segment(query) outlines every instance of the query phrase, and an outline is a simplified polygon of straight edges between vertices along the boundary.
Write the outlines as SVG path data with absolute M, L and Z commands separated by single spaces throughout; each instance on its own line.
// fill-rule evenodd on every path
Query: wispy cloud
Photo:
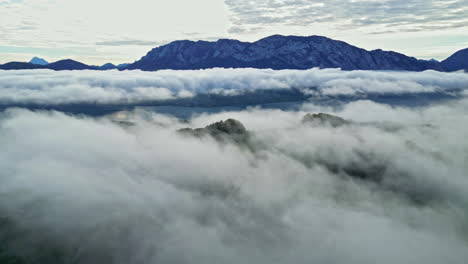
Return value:
M 368 33 L 400 32 L 436 30 L 464 27 L 468 26 L 468 19 L 465 15 L 468 11 L 468 1 L 464 0 L 447 1 L 443 0 L 432 1 L 428 0 L 390 0 L 380 1 L 368 0 L 352 1 L 334 0 L 330 1 L 276 0 L 269 1 L 225 0 L 225 2 L 233 14 L 232 20 L 235 25 L 235 31 L 239 31 L 239 27 L 249 28 L 253 26 L 268 27 L 275 25 L 291 25 L 308 26 L 317 23 L 330 23 L 333 27 L 344 30 L 362 28 L 368 28 Z

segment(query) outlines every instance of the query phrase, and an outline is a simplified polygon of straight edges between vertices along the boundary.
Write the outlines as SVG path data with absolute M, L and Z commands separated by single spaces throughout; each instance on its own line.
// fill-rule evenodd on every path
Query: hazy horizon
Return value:
M 76 58 L 74 59 L 88 65 L 93 65 L 100 66 L 109 63 L 116 65 L 130 63 L 132 63 L 140 59 L 153 49 L 171 43 L 172 41 L 160 44 L 148 49 L 148 51 L 144 53 L 140 56 L 130 61 L 122 62 L 122 61 L 115 63 L 111 60 L 96 64 L 88 63 L 84 61 L 80 61 L 75 55 L 66 56 L 62 57 L 54 57 L 53 60 L 48 60 L 46 56 L 39 56 L 35 55 L 28 59 L 22 60 L 14 60 L 12 61 L 24 62 L 28 62 L 34 58 L 38 58 L 43 59 L 50 63 L 61 60 L 70 59 Z M 428 60 L 433 59 L 440 61 L 446 59 L 452 55 L 459 50 L 457 50 L 452 53 L 448 54 L 447 57 L 435 58 L 437 57 L 416 57 L 418 59 Z M 214 42 L 221 39 L 227 39 L 225 38 L 220 38 L 218 39 L 179 39 L 179 40 L 202 41 L 209 41 Z M 415 57 L 407 54 L 405 54 L 396 50 L 386 50 L 388 51 L 392 51 L 400 53 L 411 57 Z M 254 42 L 257 40 L 268 37 L 273 35 L 269 35 L 252 41 L 244 41 L 247 42 Z M 349 44 L 357 47 L 362 49 L 362 47 L 343 41 Z M 283 35 L 286 36 L 302 36 L 300 35 Z M 2 62 L 0 58 L 0 63 L 12 62 L 10 61 Z M 18 48 L 16 50 L 20 52 L 21 48 Z M 377 48 L 371 50 L 382 49 L 377 47 Z M 302 37 L 307 37 L 310 35 L 305 35 Z M 342 41 L 344 40 L 334 39 L 337 40 Z M 276 35 L 282 35 L 280 34 L 273 34 Z M 316 36 L 315 34 L 310 36 Z M 372 49 L 366 49 L 369 51 Z M 14 48 L 11 50 L 15 50 Z M 323 36 L 326 37 L 328 36 Z M 173 40 L 176 41 L 178 40 Z

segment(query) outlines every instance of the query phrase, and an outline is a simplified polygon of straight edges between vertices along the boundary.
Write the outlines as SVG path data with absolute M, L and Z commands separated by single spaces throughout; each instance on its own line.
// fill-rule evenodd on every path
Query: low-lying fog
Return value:
M 306 71 L 267 72 L 264 82 L 274 83 L 279 81 L 270 76 L 290 72 L 296 74 L 280 77 L 289 82 L 305 82 L 295 75 L 313 75 L 317 83 L 307 86 L 324 87 L 330 91 L 348 91 L 335 76 L 344 76 L 353 91 L 378 90 L 372 83 L 383 79 L 404 91 L 408 83 L 418 83 L 426 93 L 429 89 L 460 89 L 460 98 L 422 107 L 399 107 L 363 100 L 348 102 L 338 109 L 306 102 L 297 112 L 253 107 L 243 111 L 200 114 L 186 120 L 142 110 L 123 112 L 97 118 L 51 111 L 33 111 L 12 107 L 0 114 L 0 263 L 233 263 L 344 263 L 348 264 L 379 263 L 466 263 L 468 255 L 468 100 L 464 97 L 468 82 L 466 75 L 429 72 L 417 73 L 387 73 L 323 71 Z M 19 98 L 66 101 L 81 96 L 53 82 L 66 82 L 72 77 L 79 82 L 91 83 L 96 73 L 51 73 L 47 71 L 0 73 L 0 97 Z M 200 128 L 230 118 L 240 121 L 247 130 L 245 141 L 234 140 L 180 132 L 181 128 Z M 194 92 L 194 84 L 185 83 L 191 80 L 200 81 L 207 71 L 201 71 L 199 76 L 196 72 L 167 72 L 185 78 L 186 82 L 167 77 L 181 86 L 180 91 Z M 224 72 L 231 84 L 214 84 L 213 75 L 198 84 L 201 90 L 207 87 L 250 87 L 232 79 L 229 70 L 213 70 Z M 328 113 L 346 120 L 338 124 L 331 122 L 302 122 L 306 113 Z M 102 90 L 119 88 L 119 73 L 113 72 L 106 85 L 97 79 Z M 51 80 L 45 85 L 33 76 L 44 74 L 69 76 Z M 147 78 L 160 78 L 159 73 L 138 73 L 133 83 L 138 83 Z M 59 91 L 59 95 L 48 94 L 48 89 Z

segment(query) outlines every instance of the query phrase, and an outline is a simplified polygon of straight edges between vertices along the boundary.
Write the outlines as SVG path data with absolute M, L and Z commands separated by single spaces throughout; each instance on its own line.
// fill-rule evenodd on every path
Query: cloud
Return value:
M 278 0 L 268 1 L 224 0 L 233 15 L 232 19 L 236 33 L 241 31 L 241 27 L 248 28 L 253 26 L 270 27 L 274 25 L 308 26 L 318 23 L 331 24 L 332 28 L 346 30 L 371 27 L 368 33 L 388 32 L 389 28 L 396 32 L 450 29 L 467 26 L 468 21 L 465 15 L 467 11 L 467 0 L 446 1 L 412 0 L 408 1 L 396 0 L 375 1 L 371 0 L 348 1 L 338 0 L 328 1 Z
M 310 105 L 298 112 L 255 109 L 245 111 L 201 115 L 184 124 L 169 117 L 147 112 L 129 112 L 126 117 L 135 124 L 129 127 L 113 122 L 111 117 L 97 119 L 71 116 L 56 112 L 32 112 L 20 109 L 12 109 L 2 113 L 0 119 L 0 199 L 0 252 L 40 262 L 52 259 L 57 263 L 358 263 L 463 263 L 468 257 L 468 245 L 466 237 L 468 214 L 467 142 L 464 137 L 468 132 L 468 101 L 459 101 L 422 108 L 398 108 L 367 101 L 352 102 L 337 112 L 331 112 L 357 123 L 341 127 L 311 126 L 301 124 L 301 118 L 308 109 L 324 110 L 320 106 Z M 252 132 L 254 153 L 230 144 L 220 144 L 209 138 L 198 139 L 181 136 L 173 131 L 183 127 L 201 127 L 228 117 L 240 120 Z M 370 175 L 383 178 L 378 181 L 355 178 L 351 169 L 375 171 Z M 397 128 L 390 130 L 388 122 Z
M 262 90 L 285 91 L 299 90 L 304 94 L 317 97 L 324 96 L 355 96 L 363 98 L 369 95 L 406 95 L 426 93 L 455 93 L 465 90 L 468 86 L 468 75 L 464 73 L 444 73 L 432 71 L 420 72 L 383 72 L 361 71 L 342 71 L 338 69 L 313 69 L 304 71 L 292 70 L 279 71 L 255 69 L 210 69 L 206 70 L 180 71 L 168 70 L 154 72 L 132 71 L 61 71 L 57 72 L 48 70 L 20 71 L 0 71 L 0 103 L 4 105 L 13 104 L 50 104 L 93 103 L 107 104 L 126 103 L 137 104 L 143 102 L 185 98 L 203 94 L 232 95 L 239 95 Z

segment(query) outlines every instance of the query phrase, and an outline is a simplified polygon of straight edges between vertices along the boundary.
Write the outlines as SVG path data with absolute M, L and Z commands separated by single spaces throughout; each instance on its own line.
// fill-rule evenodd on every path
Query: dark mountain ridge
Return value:
M 35 69 L 49 69 L 57 71 L 68 70 L 107 70 L 116 69 L 119 67 L 109 63 L 105 64 L 101 66 L 97 66 L 89 65 L 73 60 L 69 59 L 61 60 L 45 65 L 41 65 L 29 62 L 11 62 L 0 65 L 0 70 L 12 70 Z
M 434 60 L 421 60 L 391 51 L 384 51 L 380 49 L 370 51 L 354 46 L 342 41 L 335 40 L 321 36 L 291 36 L 273 35 L 254 42 L 246 42 L 230 39 L 221 39 L 217 41 L 201 41 L 179 40 L 153 49 L 140 59 L 131 64 L 123 64 L 116 66 L 109 63 L 102 66 L 91 66 L 72 60 L 63 60 L 45 65 L 36 65 L 24 62 L 13 62 L 0 65 L 0 69 L 42 69 L 65 70 L 107 70 L 111 69 L 126 70 L 137 69 L 147 71 L 153 71 L 165 69 L 184 70 L 191 70 L 213 68 L 255 68 L 288 69 L 333 68 L 340 68 L 344 70 L 386 70 L 409 71 L 422 71 L 426 70 L 449 71 L 468 70 L 468 48 L 457 52 L 442 62 Z
M 8 70 L 27 69 L 45 69 L 46 67 L 47 66 L 32 64 L 33 63 L 23 62 L 9 62 L 2 65 L 0 65 L 0 70 Z
M 88 70 L 97 69 L 93 66 L 90 66 L 80 62 L 69 59 L 65 59 L 67 60 L 61 60 L 47 65 L 46 68 L 54 70 Z
M 127 69 L 157 70 L 164 69 L 200 69 L 220 67 L 227 68 L 260 68 L 283 69 L 308 69 L 316 67 L 323 68 L 340 68 L 344 70 L 398 70 L 421 71 L 430 69 L 444 71 L 439 63 L 416 59 L 399 53 L 379 50 L 369 51 L 353 46 L 345 42 L 335 40 L 320 36 L 313 36 L 307 37 L 274 35 L 251 43 L 228 39 L 221 39 L 215 42 L 201 41 L 176 41 L 160 47 L 155 48 L 139 60 L 128 66 Z

